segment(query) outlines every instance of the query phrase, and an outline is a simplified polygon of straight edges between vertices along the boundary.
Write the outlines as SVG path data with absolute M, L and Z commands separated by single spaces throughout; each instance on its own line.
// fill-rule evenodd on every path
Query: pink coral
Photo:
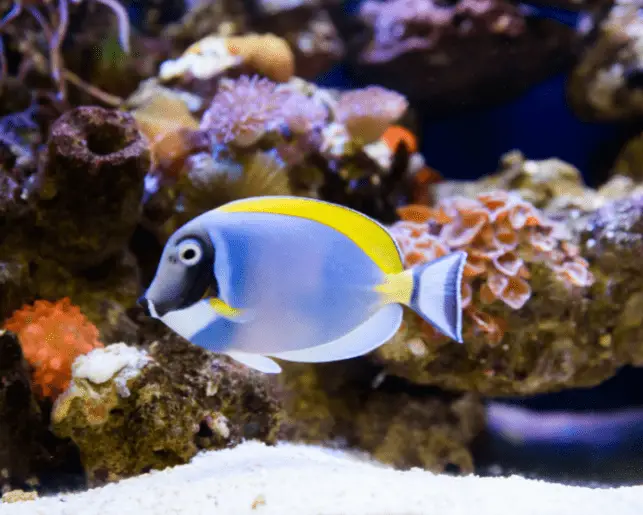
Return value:
M 543 262 L 569 287 L 587 287 L 594 281 L 587 262 L 579 254 L 578 248 L 555 233 L 553 224 L 536 208 L 516 195 L 502 191 L 480 194 L 476 199 L 453 197 L 441 201 L 435 208 L 411 205 L 397 210 L 401 220 L 390 228 L 400 247 L 407 267 L 434 259 L 454 250 L 465 250 L 469 255 L 464 271 L 463 294 L 463 306 L 468 317 L 473 323 L 474 329 L 486 333 L 490 341 L 499 342 L 503 335 L 503 321 L 483 312 L 484 305 L 499 301 L 516 310 L 522 308 L 531 296 L 529 263 Z
M 335 108 L 335 113 L 338 121 L 344 125 L 352 137 L 366 144 L 376 141 L 382 136 L 392 123 L 396 122 L 405 112 L 408 107 L 408 102 L 404 96 L 394 91 L 378 86 L 370 86 L 365 88 L 348 91 L 342 93 Z
M 295 134 L 305 134 L 316 129 L 320 129 L 326 125 L 329 113 L 327 108 L 313 98 L 297 91 L 292 91 L 282 107 L 282 112 L 288 128 Z
M 202 117 L 200 127 L 211 135 L 216 142 L 226 144 L 231 143 L 241 147 L 247 147 L 256 143 L 268 132 L 276 129 L 284 122 L 282 106 L 291 94 L 277 88 L 277 84 L 265 78 L 260 78 L 256 76 L 242 76 L 235 80 L 222 81 L 218 92 L 213 99 L 211 104 Z

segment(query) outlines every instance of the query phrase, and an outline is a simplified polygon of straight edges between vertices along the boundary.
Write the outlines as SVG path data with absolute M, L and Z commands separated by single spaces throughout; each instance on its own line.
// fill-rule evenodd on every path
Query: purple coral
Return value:
M 365 144 L 373 142 L 380 138 L 390 124 L 398 120 L 408 108 L 408 102 L 404 96 L 394 91 L 378 86 L 370 86 L 365 88 L 345 92 L 340 97 L 335 108 L 336 119 L 345 126 L 351 136 Z
M 319 102 L 304 94 L 296 91 L 289 93 L 289 97 L 282 107 L 282 111 L 286 124 L 291 131 L 296 134 L 305 134 L 316 129 L 320 129 L 327 123 L 328 115 L 328 109 Z
M 248 147 L 259 141 L 264 134 L 277 128 L 285 122 L 282 107 L 290 94 L 277 88 L 277 84 L 265 78 L 260 78 L 256 75 L 251 77 L 243 76 L 235 80 L 222 81 L 218 92 L 213 99 L 211 104 L 204 114 L 201 121 L 201 129 L 206 130 L 216 143 L 231 144 L 241 147 Z

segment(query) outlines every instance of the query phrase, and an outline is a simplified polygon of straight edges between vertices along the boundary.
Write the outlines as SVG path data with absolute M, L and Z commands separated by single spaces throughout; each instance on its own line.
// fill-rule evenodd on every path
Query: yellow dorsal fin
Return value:
M 386 229 L 374 220 L 352 209 L 322 201 L 314 199 L 299 197 L 277 196 L 265 196 L 239 200 L 226 204 L 216 210 L 226 212 L 257 212 L 277 214 L 301 217 L 324 224 L 345 235 L 360 247 L 376 264 L 385 274 L 395 274 L 403 271 L 403 266 L 398 247 L 392 237 Z

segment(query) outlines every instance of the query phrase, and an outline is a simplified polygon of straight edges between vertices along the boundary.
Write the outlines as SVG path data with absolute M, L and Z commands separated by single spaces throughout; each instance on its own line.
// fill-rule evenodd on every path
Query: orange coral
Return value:
M 226 46 L 231 54 L 241 56 L 253 68 L 263 75 L 276 82 L 286 82 L 294 75 L 295 59 L 293 52 L 287 41 L 273 34 L 247 34 L 242 36 L 232 36 L 226 40 Z
M 401 143 L 404 143 L 410 153 L 415 153 L 418 149 L 416 136 L 409 130 L 399 125 L 392 125 L 386 129 L 382 137 L 382 139 L 390 149 L 394 152 Z
M 14 313 L 4 324 L 4 328 L 18 335 L 26 359 L 33 369 L 32 380 L 36 391 L 42 396 L 54 399 L 68 387 L 71 379 L 71 366 L 76 357 L 104 345 L 98 340 L 99 334 L 97 328 L 83 315 L 78 307 L 72 304 L 69 298 L 64 298 L 54 303 L 42 300 L 37 301 L 32 305 L 25 305 Z
M 570 287 L 586 287 L 594 282 L 586 260 L 579 256 L 579 249 L 556 234 L 554 224 L 548 221 L 539 210 L 513 193 L 495 191 L 479 195 L 476 199 L 453 197 L 443 200 L 434 208 L 418 205 L 405 206 L 397 210 L 401 220 L 391 227 L 391 232 L 396 239 L 404 256 L 407 267 L 432 260 L 451 251 L 464 250 L 469 254 L 464 271 L 462 291 L 464 312 L 472 322 L 474 331 L 485 333 L 491 342 L 498 343 L 504 335 L 504 322 L 480 310 L 484 305 L 499 301 L 516 310 L 522 308 L 531 296 L 529 262 L 543 262 L 555 272 L 559 279 Z
M 156 166 L 166 171 L 170 176 L 177 178 L 183 167 L 185 160 L 190 154 L 189 136 L 190 132 L 199 129 L 199 122 L 193 117 L 185 103 L 179 99 L 166 95 L 161 94 L 154 97 L 147 103 L 131 112 L 140 130 L 149 140 L 151 153 Z

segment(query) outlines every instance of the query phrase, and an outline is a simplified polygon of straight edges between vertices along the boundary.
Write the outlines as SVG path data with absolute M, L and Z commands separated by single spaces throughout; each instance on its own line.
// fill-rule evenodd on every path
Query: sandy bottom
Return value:
M 287 444 L 271 447 L 255 442 L 249 442 L 230 450 L 201 453 L 190 464 L 152 473 L 81 493 L 42 498 L 35 501 L 0 505 L 0 515 L 78 515 L 253 514 L 305 515 L 309 514 L 446 515 L 608 515 L 643 515 L 643 486 L 608 489 L 595 489 L 565 486 L 515 477 L 506 478 L 453 477 L 436 475 L 420 470 L 396 471 L 347 454 L 318 447 Z

